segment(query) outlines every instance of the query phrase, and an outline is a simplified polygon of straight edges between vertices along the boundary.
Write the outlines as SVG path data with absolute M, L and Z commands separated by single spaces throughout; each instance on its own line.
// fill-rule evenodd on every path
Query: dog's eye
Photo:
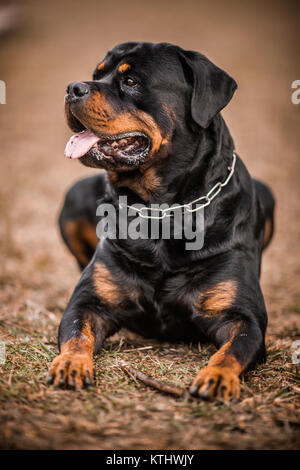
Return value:
M 137 85 L 137 81 L 130 77 L 126 77 L 124 80 L 124 84 L 130 87 L 133 87 Z

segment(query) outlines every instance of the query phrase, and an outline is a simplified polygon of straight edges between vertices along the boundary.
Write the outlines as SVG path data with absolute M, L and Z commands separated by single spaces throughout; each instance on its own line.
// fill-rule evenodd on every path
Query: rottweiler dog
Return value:
M 262 252 L 271 240 L 273 229 L 274 197 L 267 186 L 251 177 L 241 159 L 236 155 L 233 140 L 220 112 L 230 101 L 237 86 L 235 80 L 201 54 L 167 43 L 128 42 L 114 47 L 96 67 L 91 81 L 69 83 L 65 100 L 65 112 L 68 125 L 74 133 L 66 147 L 65 156 L 79 160 L 86 166 L 107 170 L 76 183 L 67 194 L 59 220 L 62 237 L 83 271 L 64 313 L 59 329 L 59 355 L 51 363 L 47 382 L 65 388 L 81 388 L 94 383 L 93 354 L 100 351 L 105 339 L 123 327 L 146 337 L 164 341 L 211 342 L 218 348 L 205 367 L 201 369 L 191 384 L 190 394 L 207 399 L 225 399 L 238 398 L 240 394 L 239 376 L 266 358 L 265 337 L 267 314 L 259 282 Z M 177 204 L 191 210 L 196 199 L 204 202 L 204 243 L 201 249 L 187 250 L 184 237 L 137 239 L 104 236 L 99 239 L 96 234 L 97 208 L 103 202 L 112 204 L 118 212 L 120 196 L 127 196 L 128 206 L 143 204 L 151 221 L 153 204 Z

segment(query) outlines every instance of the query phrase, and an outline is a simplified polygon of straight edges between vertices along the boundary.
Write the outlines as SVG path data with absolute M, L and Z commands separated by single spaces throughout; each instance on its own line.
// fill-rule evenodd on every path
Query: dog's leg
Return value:
M 113 315 L 113 305 L 106 302 L 109 298 L 113 300 L 113 295 L 117 296 L 116 286 L 114 287 L 111 279 L 107 270 L 101 264 L 103 278 L 99 279 L 100 275 L 98 272 L 98 278 L 95 277 L 95 265 L 89 265 L 84 272 L 70 300 L 60 325 L 58 339 L 60 354 L 53 361 L 49 369 L 47 383 L 62 387 L 81 388 L 93 384 L 94 380 L 93 354 L 99 351 L 105 339 L 119 329 L 118 324 Z
M 239 398 L 240 394 L 240 386 L 239 375 L 253 366 L 259 361 L 265 358 L 265 347 L 263 334 L 260 327 L 254 322 L 251 323 L 241 320 L 232 321 L 232 317 L 220 325 L 214 335 L 214 342 L 219 349 L 210 359 L 207 366 L 200 370 L 193 383 L 190 389 L 190 394 L 206 399 L 215 399 L 213 398 L 228 400 L 232 398 Z
M 64 215 L 66 211 L 63 209 L 60 219 L 60 228 L 62 236 L 67 246 L 76 259 L 78 263 L 80 270 L 83 270 L 88 264 L 92 258 L 99 240 L 96 234 L 96 227 L 87 217 L 82 217 L 71 219 L 67 219 Z
M 71 313 L 67 311 L 60 325 L 59 334 L 59 345 L 60 353 L 53 361 L 49 369 L 47 383 L 62 387 L 81 388 L 94 384 L 95 376 L 93 362 L 93 354 L 99 350 L 105 339 L 110 334 L 111 324 L 100 317 L 93 313 Z
M 63 206 L 59 216 L 59 226 L 62 237 L 67 246 L 76 259 L 81 270 L 85 268 L 92 258 L 99 240 L 96 234 L 96 226 L 97 222 L 96 211 L 98 204 L 98 200 L 102 198 L 105 192 L 106 182 L 104 174 L 100 174 L 80 180 L 71 187 L 67 192 Z

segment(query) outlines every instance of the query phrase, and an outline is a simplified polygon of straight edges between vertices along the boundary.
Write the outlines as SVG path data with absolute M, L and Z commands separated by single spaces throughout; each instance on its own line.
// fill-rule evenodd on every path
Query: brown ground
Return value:
M 177 1 L 128 2 L 64 1 L 39 2 L 27 1 L 23 25 L 15 34 L 0 39 L 0 78 L 7 82 L 7 104 L 0 107 L 1 151 L 1 302 L 0 333 L 7 346 L 7 362 L 0 369 L 0 447 L 13 449 L 44 448 L 154 449 L 261 449 L 294 449 L 299 447 L 299 394 L 298 367 L 291 361 L 291 345 L 299 336 L 300 291 L 299 236 L 299 140 L 300 106 L 291 105 L 291 81 L 300 78 L 298 21 L 299 11 L 293 2 Z M 73 181 L 94 172 L 64 158 L 63 151 L 69 133 L 64 122 L 62 104 L 66 83 L 78 79 L 88 79 L 95 63 L 102 58 L 106 50 L 120 41 L 145 40 L 175 42 L 187 48 L 200 50 L 233 75 L 239 84 L 239 91 L 224 114 L 236 141 L 236 147 L 252 174 L 271 184 L 277 198 L 276 235 L 264 258 L 262 284 L 270 319 L 267 340 L 269 354 L 267 363 L 245 377 L 240 402 L 232 405 L 189 403 L 162 395 L 128 379 L 117 365 L 123 359 L 154 376 L 174 383 L 188 385 L 200 366 L 204 364 L 213 348 L 196 349 L 183 346 L 160 345 L 122 334 L 108 342 L 104 353 L 97 358 L 97 388 L 76 392 L 55 390 L 44 385 L 47 368 L 55 353 L 57 328 L 69 294 L 79 275 L 74 261 L 62 244 L 57 229 L 56 219 L 64 192 Z M 146 345 L 149 349 L 135 350 Z

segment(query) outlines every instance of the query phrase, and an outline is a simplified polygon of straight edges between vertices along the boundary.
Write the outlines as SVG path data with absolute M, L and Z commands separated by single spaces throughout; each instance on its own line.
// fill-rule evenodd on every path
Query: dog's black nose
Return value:
M 90 89 L 89 85 L 83 82 L 73 82 L 69 84 L 67 88 L 67 94 L 72 98 L 80 98 L 90 93 Z

